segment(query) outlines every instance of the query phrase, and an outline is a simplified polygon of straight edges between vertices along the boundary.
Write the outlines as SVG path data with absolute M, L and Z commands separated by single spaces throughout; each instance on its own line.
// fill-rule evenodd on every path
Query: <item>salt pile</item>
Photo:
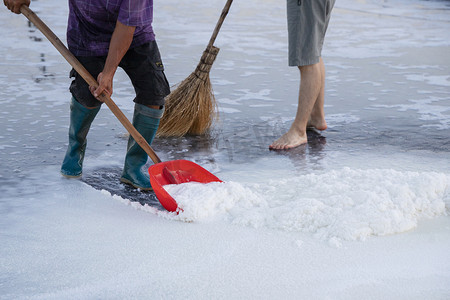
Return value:
M 322 174 L 311 174 L 269 181 L 265 183 L 249 184 L 233 182 L 204 184 L 190 183 L 166 186 L 166 190 L 173 196 L 182 210 L 178 216 L 179 220 L 200 222 L 225 221 L 233 224 L 258 228 L 262 227 L 290 231 L 307 232 L 322 240 L 336 241 L 345 240 L 364 240 L 371 235 L 380 236 L 404 232 L 415 228 L 419 220 L 446 214 L 446 205 L 449 201 L 450 176 L 444 173 L 422 172 L 403 172 L 390 169 L 375 169 L 367 170 L 344 168 L 340 170 L 328 171 Z

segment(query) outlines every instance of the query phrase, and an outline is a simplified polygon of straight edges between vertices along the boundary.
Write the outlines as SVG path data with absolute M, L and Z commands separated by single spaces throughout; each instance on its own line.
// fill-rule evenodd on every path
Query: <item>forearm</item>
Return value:
M 117 21 L 115 29 L 110 42 L 110 46 L 104 69 L 103 70 L 103 75 L 112 78 L 114 75 L 120 62 L 125 54 L 128 50 L 132 42 L 135 29 L 135 27 L 127 26 Z
M 95 90 L 94 86 L 89 88 L 95 97 L 99 97 L 101 93 L 105 92 L 112 96 L 113 78 L 119 64 L 125 54 L 128 50 L 132 42 L 135 29 L 135 27 L 127 26 L 117 21 L 116 26 L 111 39 L 108 54 L 103 71 L 99 74 L 97 80 L 99 85 Z

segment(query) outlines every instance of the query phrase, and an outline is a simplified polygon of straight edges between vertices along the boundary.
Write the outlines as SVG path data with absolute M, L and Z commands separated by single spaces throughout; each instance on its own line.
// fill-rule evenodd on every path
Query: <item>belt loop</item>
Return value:
M 298 0 L 298 6 L 301 6 L 302 2 L 302 0 Z

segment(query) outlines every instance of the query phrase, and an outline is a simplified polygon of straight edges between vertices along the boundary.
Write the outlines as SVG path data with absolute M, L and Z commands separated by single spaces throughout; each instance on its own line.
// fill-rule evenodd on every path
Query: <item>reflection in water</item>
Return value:
M 29 38 L 33 41 L 37 42 L 41 42 L 42 40 L 42 38 L 35 35 L 35 34 L 38 30 L 32 22 L 28 20 L 27 25 L 28 23 L 28 32 L 30 33 Z
M 295 148 L 289 150 L 273 151 L 278 155 L 285 156 L 289 158 L 294 166 L 298 171 L 304 171 L 307 169 L 315 169 L 320 165 L 320 161 L 326 157 L 325 147 L 327 142 L 326 137 L 322 136 L 320 132 L 313 130 L 308 130 L 307 133 L 308 139 L 308 143 Z
M 41 82 L 41 81 L 50 79 L 54 79 L 55 75 L 47 71 L 46 60 L 45 56 L 46 57 L 45 53 L 41 53 L 40 56 L 40 63 L 39 65 L 40 75 L 34 77 L 33 80 L 37 83 Z M 28 27 L 29 37 L 32 41 L 37 42 L 42 42 L 42 37 L 37 35 L 41 35 L 40 32 L 33 23 L 28 20 L 27 25 Z M 35 13 L 39 14 L 38 12 Z
M 166 154 L 168 160 L 185 159 L 190 160 L 194 159 L 199 163 L 216 163 L 214 162 L 241 164 L 248 163 L 272 155 L 280 155 L 289 157 L 293 162 L 294 165 L 302 168 L 312 165 L 318 165 L 325 155 L 326 138 L 316 131 L 308 131 L 308 144 L 290 150 L 278 151 L 269 151 L 268 146 L 273 140 L 277 136 L 274 132 L 274 127 L 266 123 L 252 124 L 246 124 L 240 123 L 227 130 L 223 129 L 222 130 L 216 129 L 206 135 L 200 136 L 187 136 L 178 138 L 172 137 L 155 139 L 153 145 L 157 152 Z
M 39 75 L 34 77 L 34 81 L 37 83 L 41 82 L 41 81 L 50 79 L 54 79 L 55 75 L 53 73 L 49 73 L 47 70 L 45 55 L 46 54 L 42 53 L 40 55 L 40 64 L 39 69 L 41 72 Z
M 200 136 L 169 137 L 157 138 L 153 141 L 152 145 L 157 153 L 162 153 L 166 156 L 165 160 L 173 160 L 184 159 L 191 160 L 195 157 L 197 162 L 201 163 L 202 162 L 215 163 L 216 159 L 215 155 L 217 148 L 217 137 L 213 132 Z

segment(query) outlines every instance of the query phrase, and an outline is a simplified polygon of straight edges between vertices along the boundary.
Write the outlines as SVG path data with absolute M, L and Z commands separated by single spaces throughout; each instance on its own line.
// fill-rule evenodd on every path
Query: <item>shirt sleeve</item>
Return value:
M 143 26 L 148 26 L 152 24 L 153 12 L 153 0 L 123 0 L 120 9 L 118 17 L 118 21 L 125 25 L 130 26 L 142 27 Z

